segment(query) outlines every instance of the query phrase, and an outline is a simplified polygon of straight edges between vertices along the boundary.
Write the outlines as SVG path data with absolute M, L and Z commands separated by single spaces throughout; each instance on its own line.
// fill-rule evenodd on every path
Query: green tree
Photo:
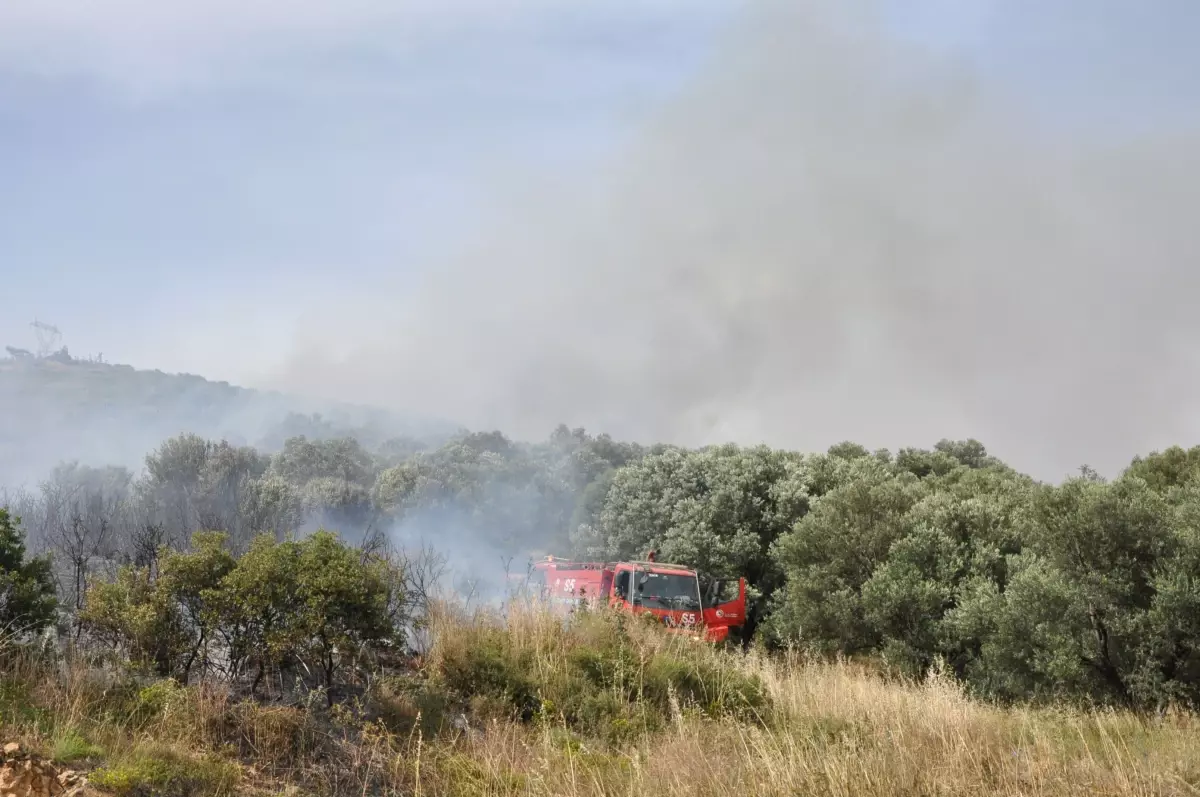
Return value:
M 1144 457 L 1135 457 L 1125 472 L 1124 476 L 1142 479 L 1152 489 L 1164 493 L 1172 488 L 1181 487 L 1194 480 L 1197 473 L 1200 473 L 1200 445 L 1186 450 L 1178 446 L 1173 446 L 1161 452 L 1154 452 Z
M 828 456 L 835 459 L 852 460 L 870 456 L 870 452 L 863 445 L 849 441 L 844 441 L 830 447 L 827 452 Z
M 84 629 L 111 646 L 123 650 L 132 662 L 151 667 L 161 677 L 174 677 L 186 684 L 194 671 L 207 672 L 209 648 L 218 635 L 219 588 L 223 580 L 235 568 L 235 560 L 226 547 L 227 535 L 219 532 L 198 533 L 192 537 L 192 549 L 187 552 L 165 550 L 160 553 L 158 575 L 154 578 L 149 568 L 128 566 L 121 568 L 113 581 L 95 584 L 89 591 L 80 619 Z
M 309 481 L 301 491 L 302 506 L 308 515 L 322 521 L 322 525 L 347 528 L 359 528 L 368 524 L 371 518 L 372 506 L 371 497 L 369 489 L 357 483 L 334 477 L 318 477 Z
M 219 589 L 224 579 L 235 569 L 237 562 L 227 546 L 229 535 L 219 532 L 198 532 L 192 536 L 191 551 L 165 551 L 160 560 L 160 571 L 155 590 L 177 618 L 180 632 L 186 641 L 178 668 L 182 680 L 186 683 L 197 664 L 202 674 L 208 671 L 208 651 L 218 635 L 219 611 Z
M 1037 491 L 1031 513 L 1033 528 L 1028 537 L 1030 546 L 1058 568 L 1073 585 L 1086 623 L 1077 629 L 1084 658 L 1097 682 L 1096 688 L 1123 702 L 1133 701 L 1130 678 L 1137 666 L 1136 653 L 1145 632 L 1145 615 L 1154 604 L 1156 576 L 1176 552 L 1168 503 L 1143 480 L 1129 476 L 1108 484 L 1082 478 Z
M 1179 525 L 1166 499 L 1140 478 L 1129 476 L 1108 483 L 1085 474 L 1057 486 L 1037 486 L 1021 524 L 1025 551 L 1007 558 L 1005 583 L 978 577 L 965 589 L 959 606 L 947 616 L 947 626 L 962 639 L 977 640 L 978 657 L 965 670 L 978 691 L 1009 699 L 1080 697 L 1129 705 L 1154 704 L 1166 683 L 1187 669 L 1195 639 L 1183 614 L 1190 607 L 1191 581 L 1182 564 L 1190 523 Z
M 1089 622 L 1083 590 L 1065 572 L 1031 550 L 1008 559 L 1009 581 L 1003 590 L 993 581 L 981 577 L 970 580 L 961 590 L 958 605 L 946 614 L 946 629 L 960 639 L 978 639 L 977 656 L 965 664 L 965 675 L 977 694 L 1008 700 L 1052 700 L 1076 698 L 1080 696 L 1104 699 L 1110 692 L 1098 686 L 1091 664 L 1094 653 L 1085 633 Z
M 190 647 L 188 635 L 181 612 L 168 593 L 155 584 L 148 568 L 125 566 L 120 569 L 113 580 L 94 583 L 88 590 L 78 619 L 82 630 L 112 650 L 121 652 L 128 661 L 137 666 L 148 668 L 161 677 L 181 677 L 180 666 Z
M 926 525 L 920 525 L 892 543 L 884 560 L 873 571 L 861 588 L 863 622 L 870 638 L 876 638 L 879 649 L 890 663 L 912 676 L 921 676 L 931 663 L 933 656 L 940 651 L 941 621 L 946 611 L 954 606 L 957 584 L 965 568 L 964 547 L 943 530 Z
M 877 623 L 888 612 L 878 594 L 870 617 L 861 592 L 879 566 L 887 560 L 895 545 L 910 533 L 908 513 L 927 493 L 929 488 L 907 471 L 898 472 L 876 458 L 864 457 L 854 460 L 846 482 L 820 498 L 806 516 L 776 542 L 774 552 L 788 580 L 774 601 L 775 613 L 767 630 L 775 640 L 798 639 L 809 648 L 831 652 L 859 653 L 877 650 L 886 635 Z M 915 578 L 912 560 L 905 571 L 897 570 L 888 580 Z M 917 545 L 904 553 L 911 560 L 925 556 Z M 931 535 L 925 546 L 938 544 L 937 535 Z
M 238 447 L 222 441 L 210 445 L 196 485 L 197 510 L 201 529 L 227 531 L 236 539 L 240 539 L 257 530 L 246 527 L 246 514 L 242 511 L 254 483 L 264 475 L 270 459 L 249 447 Z
M 302 487 L 312 480 L 319 478 L 332 478 L 369 487 L 375 475 L 376 462 L 357 440 L 347 437 L 313 440 L 303 436 L 288 438 L 282 450 L 272 458 L 269 472 L 298 487 Z
M 56 602 L 49 558 L 27 558 L 24 537 L 20 530 L 20 520 L 10 515 L 7 509 L 0 507 L 0 635 L 10 635 L 37 631 L 52 623 L 55 617 Z
M 376 644 L 392 641 L 396 632 L 391 622 L 395 594 L 390 588 L 392 579 L 386 562 L 378 557 L 364 557 L 339 541 L 335 535 L 327 531 L 319 531 L 299 544 L 296 593 L 300 615 L 295 624 L 303 631 L 298 657 L 312 662 L 322 675 L 328 701 L 332 705 L 335 677 L 339 668 Z
M 961 440 L 954 440 L 944 439 L 936 443 L 934 448 L 936 452 L 945 454 L 963 466 L 974 469 L 993 467 L 1001 465 L 1000 461 L 990 455 L 982 443 L 975 439 Z
M 332 532 L 319 531 L 301 541 L 287 540 L 280 542 L 265 534 L 255 539 L 248 550 L 222 578 L 219 589 L 201 593 L 206 609 L 219 617 L 218 627 L 236 675 L 245 665 L 254 669 L 252 692 L 257 690 L 268 672 L 281 671 L 302 663 L 319 674 L 330 701 L 339 668 L 375 646 L 392 641 L 396 632 L 393 620 L 397 607 L 394 575 L 383 558 L 363 554 L 342 543 Z
M 212 597 L 212 603 L 220 618 L 219 629 L 230 665 L 230 677 L 237 677 L 246 666 L 255 669 L 250 692 L 255 693 L 268 673 L 285 667 L 294 660 L 302 640 L 303 628 L 297 621 L 301 607 L 298 591 L 298 544 L 293 541 L 277 542 L 273 536 L 263 534 L 255 537 L 232 571 L 223 578 L 219 589 Z
M 1140 668 L 1131 678 L 1131 688 L 1141 704 L 1160 706 L 1167 703 L 1175 703 L 1190 707 L 1200 706 L 1200 485 L 1193 483 L 1174 497 L 1177 505 L 1173 510 L 1174 554 L 1158 568 L 1153 581 L 1154 598 L 1147 616 L 1140 649 Z
M 280 539 L 297 530 L 303 521 L 305 512 L 304 499 L 299 490 L 277 476 L 266 475 L 249 483 L 241 497 L 240 513 L 243 519 L 242 525 L 250 538 L 262 533 L 269 533 Z M 237 540 L 239 549 L 242 541 Z
M 159 448 L 145 457 L 145 474 L 138 484 L 136 490 L 148 522 L 164 529 L 166 538 L 181 542 L 202 525 L 202 516 L 208 509 L 205 505 L 203 483 L 209 455 L 213 447 L 211 442 L 195 434 L 182 434 L 164 441 Z

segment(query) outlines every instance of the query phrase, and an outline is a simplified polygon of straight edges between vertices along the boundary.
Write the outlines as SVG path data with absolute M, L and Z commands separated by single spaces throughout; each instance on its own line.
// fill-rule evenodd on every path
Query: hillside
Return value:
M 448 423 L 400 416 L 384 411 L 243 388 L 197 376 L 134 369 L 130 366 L 73 359 L 62 352 L 47 358 L 17 357 L 0 358 L 0 489 L 33 484 L 61 461 L 78 460 L 84 464 L 117 465 L 138 469 L 145 454 L 166 438 L 186 432 L 276 451 L 287 437 L 303 434 L 316 439 L 348 433 L 367 444 L 379 444 L 390 438 L 402 436 L 443 437 L 455 429 Z

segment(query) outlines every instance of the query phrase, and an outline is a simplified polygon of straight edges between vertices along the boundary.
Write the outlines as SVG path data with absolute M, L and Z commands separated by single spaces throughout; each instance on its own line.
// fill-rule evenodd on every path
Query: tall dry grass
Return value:
M 0 724 L 4 736 L 39 746 L 49 755 L 78 758 L 118 793 L 141 777 L 161 779 L 160 795 L 243 793 L 430 795 L 649 795 L 660 797 L 752 795 L 1193 795 L 1200 791 L 1200 728 L 1192 716 L 1139 717 L 1125 712 L 993 707 L 969 699 L 951 679 L 936 674 L 921 683 L 891 681 L 850 665 L 722 652 L 644 626 L 603 616 L 583 618 L 566 627 L 541 611 L 520 607 L 505 618 L 444 612 L 437 619 L 434 645 L 420 674 L 381 678 L 361 700 L 327 711 L 319 697 L 306 705 L 271 705 L 238 701 L 220 685 L 179 686 L 134 681 L 124 673 L 10 662 L 0 681 Z M 508 678 L 531 686 L 543 703 L 524 723 L 505 715 Z M 746 683 L 761 687 L 763 700 L 746 711 L 720 699 L 722 691 L 746 690 Z M 616 656 L 626 669 L 585 681 L 598 653 Z M 647 718 L 630 736 L 614 736 L 588 724 Z M 571 689 L 590 690 L 580 706 L 600 705 L 610 714 L 570 713 Z

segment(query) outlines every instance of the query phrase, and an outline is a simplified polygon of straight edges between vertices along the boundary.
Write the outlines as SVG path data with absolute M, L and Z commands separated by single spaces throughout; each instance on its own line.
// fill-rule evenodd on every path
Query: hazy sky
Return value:
M 143 365 L 245 379 L 281 356 L 296 323 L 311 323 L 311 313 L 337 296 L 353 302 L 381 280 L 390 285 L 426 268 L 476 224 L 478 193 L 500 167 L 553 173 L 560 168 L 586 169 L 613 146 L 631 117 L 685 80 L 729 11 L 715 3 L 626 0 L 592 5 L 562 3 L 362 0 L 351 3 L 111 0 L 87 4 L 18 0 L 0 5 L 0 253 L 6 292 L 22 311 L 0 320 L 0 337 L 11 343 L 31 339 L 27 323 L 36 315 L 62 326 L 71 350 Z M 354 339 L 354 330 L 332 329 L 331 337 Z
M 1135 3 L 1112 0 L 863 0 L 859 2 L 359 0 L 205 0 L 8 0 L 0 5 L 0 343 L 29 344 L 33 316 L 59 324 L 73 353 L 239 381 L 453 414 L 464 422 L 538 436 L 559 421 L 694 444 L 729 438 L 817 448 L 847 437 L 890 447 L 974 434 L 1021 466 L 1053 476 L 1084 461 L 1109 469 L 1137 451 L 1195 437 L 1190 351 L 1196 204 L 1200 4 L 1187 0 Z

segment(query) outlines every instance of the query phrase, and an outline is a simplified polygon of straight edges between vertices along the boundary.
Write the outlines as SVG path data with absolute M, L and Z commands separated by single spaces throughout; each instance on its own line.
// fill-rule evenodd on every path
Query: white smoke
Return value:
M 455 417 L 470 426 L 539 437 L 559 421 L 633 438 L 699 444 L 732 439 L 817 450 L 846 437 L 874 446 L 927 445 L 943 437 L 978 437 L 1016 466 L 1056 479 L 1085 462 L 1110 473 L 1141 451 L 1194 440 L 1196 380 L 1189 341 L 1200 333 L 1190 300 L 1200 274 L 1188 266 L 1200 243 L 1190 212 L 1200 198 L 1200 161 L 1195 127 L 1132 133 L 1094 129 L 1063 134 L 1032 108 L 959 60 L 939 58 L 886 32 L 876 3 L 758 3 L 702 75 L 670 107 L 664 107 L 602 176 L 558 182 L 531 174 L 496 191 L 497 223 L 464 243 L 462 256 L 438 269 L 417 294 L 395 299 L 395 315 L 378 324 L 376 342 L 315 365 L 305 356 L 283 374 L 283 384 Z

